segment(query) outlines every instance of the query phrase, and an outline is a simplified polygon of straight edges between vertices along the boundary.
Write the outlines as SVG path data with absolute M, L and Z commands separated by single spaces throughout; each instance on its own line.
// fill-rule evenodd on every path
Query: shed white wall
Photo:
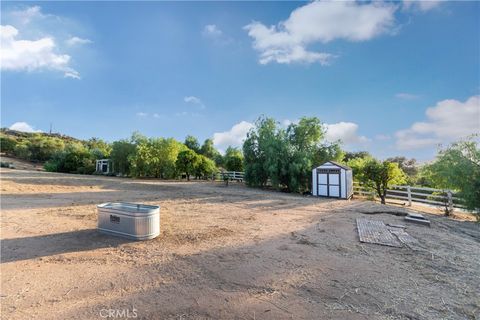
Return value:
M 352 170 L 347 170 L 349 171 L 346 171 L 347 190 L 347 199 L 353 196 L 353 175 Z
M 346 178 L 346 170 L 342 168 L 340 168 L 340 190 L 341 188 L 340 197 L 342 198 L 346 198 L 346 181 L 345 176 Z
M 318 196 L 318 192 L 317 187 L 318 189 L 317 176 L 317 170 L 315 167 L 312 171 L 312 195 Z

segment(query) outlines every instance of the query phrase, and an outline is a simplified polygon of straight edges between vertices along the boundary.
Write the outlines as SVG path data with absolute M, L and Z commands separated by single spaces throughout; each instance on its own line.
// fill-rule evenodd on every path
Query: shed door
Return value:
M 318 188 L 318 196 L 336 197 L 340 198 L 340 170 L 336 169 L 318 169 L 317 174 L 318 174 L 317 178 Z
M 340 197 L 340 172 L 336 173 L 330 173 L 328 174 L 329 186 L 328 185 L 329 191 L 329 196 L 332 197 Z
M 318 180 L 318 195 L 321 196 L 328 196 L 328 173 L 321 172 L 324 170 L 319 170 L 318 173 L 317 182 Z

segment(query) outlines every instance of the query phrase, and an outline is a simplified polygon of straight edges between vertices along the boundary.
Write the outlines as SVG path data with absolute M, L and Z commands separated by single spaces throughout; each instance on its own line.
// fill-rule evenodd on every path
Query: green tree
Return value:
M 372 158 L 372 157 L 369 152 L 365 151 L 359 151 L 355 152 L 345 152 L 343 160 L 343 162 L 347 163 L 348 162 L 353 159 L 360 158 Z
M 113 142 L 110 157 L 113 163 L 114 170 L 119 173 L 123 175 L 130 175 L 130 163 L 129 158 L 135 154 L 136 148 L 135 144 L 127 140 L 121 140 Z
M 435 161 L 431 164 L 425 166 L 422 170 L 422 174 L 431 182 L 433 187 L 443 189 L 451 189 L 459 192 L 458 196 L 462 198 L 466 207 L 476 213 L 477 220 L 480 220 L 480 151 L 477 140 L 474 139 L 478 136 L 473 136 L 468 139 L 454 143 L 444 149 L 440 150 Z
M 95 137 L 90 139 L 86 142 L 86 146 L 91 150 L 94 155 L 96 159 L 102 159 L 109 158 L 112 150 L 112 146 L 108 143 L 101 139 Z
M 407 176 L 407 183 L 411 185 L 416 184 L 417 178 L 418 178 L 419 168 L 416 159 L 413 158 L 409 159 L 403 156 L 397 156 L 395 157 L 387 158 L 386 161 L 394 163 L 397 163 L 400 168 Z
M 311 171 L 314 165 L 330 160 L 343 158 L 343 153 L 337 144 L 323 144 L 324 130 L 319 118 L 301 118 L 298 123 L 292 124 L 286 129 L 278 126 L 274 119 L 268 118 L 261 118 L 256 121 L 255 127 L 250 130 L 243 145 L 245 176 L 246 183 L 251 186 L 265 186 L 269 181 L 274 188 L 283 189 L 292 192 L 303 192 L 311 189 Z
M 185 145 L 172 138 L 153 138 L 140 141 L 136 148 L 135 154 L 131 155 L 129 159 L 132 174 L 137 177 L 153 177 L 165 179 L 175 178 L 177 176 L 176 163 L 177 157 L 180 152 L 187 149 Z
M 215 162 L 212 160 L 202 155 L 199 155 L 199 158 L 196 164 L 195 169 L 195 174 L 197 178 L 207 178 L 215 173 L 217 169 L 216 170 Z
M 224 165 L 226 170 L 231 171 L 243 171 L 243 155 L 241 151 L 236 148 L 228 147 L 225 154 L 224 159 Z
M 190 175 L 195 173 L 200 161 L 201 161 L 200 156 L 192 150 L 191 149 L 187 149 L 180 152 L 179 151 L 178 157 L 176 161 L 176 165 L 177 169 L 179 172 L 183 172 L 186 174 L 188 182 L 190 179 Z
M 192 136 L 193 135 L 188 135 L 185 139 L 185 140 L 184 144 L 190 149 L 194 151 L 196 153 L 200 153 L 200 145 L 196 137 Z
M 219 153 L 214 146 L 214 144 L 213 139 L 206 139 L 200 149 L 200 154 L 201 154 L 213 160 L 217 155 L 218 157 Z
M 364 164 L 361 175 L 359 177 L 364 184 L 374 189 L 377 193 L 381 200 L 382 205 L 386 203 L 386 196 L 387 190 L 391 185 L 398 184 L 402 184 L 406 182 L 406 176 L 402 170 L 399 167 L 397 163 L 393 163 L 386 161 L 380 162 L 375 159 L 368 159 Z

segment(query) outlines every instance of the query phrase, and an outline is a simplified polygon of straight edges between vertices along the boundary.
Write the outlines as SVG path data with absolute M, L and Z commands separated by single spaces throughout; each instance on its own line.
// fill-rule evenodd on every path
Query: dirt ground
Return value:
M 234 183 L 226 188 L 223 183 L 150 181 L 1 169 L 1 319 L 113 319 L 126 318 L 149 319 L 480 319 L 480 231 L 477 223 L 428 214 L 432 227 L 407 224 L 407 232 L 420 242 L 420 250 L 359 243 L 355 220 L 360 217 L 381 220 L 386 223 L 405 224 L 402 217 L 393 214 L 407 209 L 361 201 L 338 201 L 252 189 Z M 99 234 L 96 230 L 96 204 L 112 201 L 142 202 L 161 206 L 161 235 L 153 240 L 138 242 Z

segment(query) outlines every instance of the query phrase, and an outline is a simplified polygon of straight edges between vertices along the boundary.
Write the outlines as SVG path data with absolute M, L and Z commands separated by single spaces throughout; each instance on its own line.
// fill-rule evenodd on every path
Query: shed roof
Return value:
M 347 170 L 352 170 L 351 168 L 347 166 L 334 161 L 328 161 L 323 164 L 321 165 L 327 164 L 325 163 L 330 163 L 334 165 L 344 169 Z

